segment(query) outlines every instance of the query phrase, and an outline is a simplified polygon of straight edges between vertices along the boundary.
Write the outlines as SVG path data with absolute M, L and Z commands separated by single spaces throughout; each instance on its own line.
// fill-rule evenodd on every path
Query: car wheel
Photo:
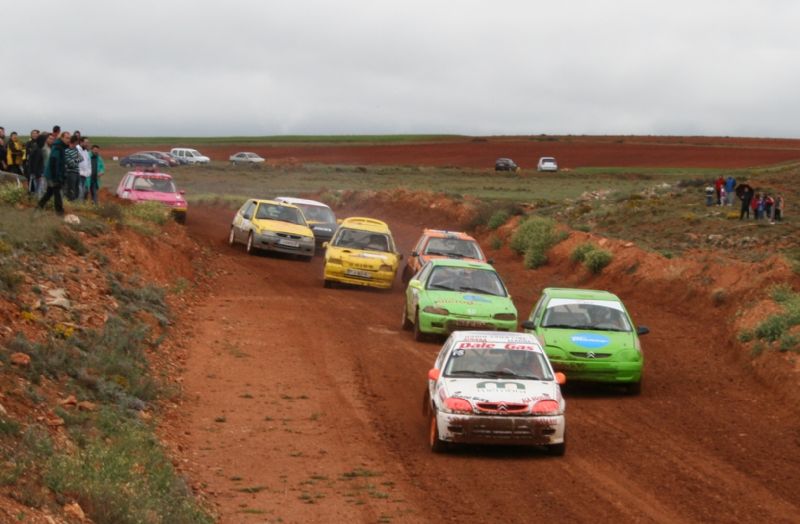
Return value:
M 176 214 L 175 215 L 175 219 L 177 223 L 181 224 L 185 224 L 186 222 L 186 214 L 184 213 L 178 213 Z
M 308 255 L 306 256 L 302 256 L 303 261 L 307 262 L 311 262 L 313 259 L 313 255 Z
M 418 308 L 415 313 L 415 316 L 413 328 L 414 339 L 419 342 L 425 341 L 426 335 L 421 331 L 420 327 L 419 312 Z
M 403 272 L 401 276 L 401 280 L 403 284 L 407 284 L 408 282 L 411 278 L 413 276 L 411 268 L 407 265 L 403 268 Z
M 246 247 L 246 252 L 250 255 L 254 255 L 256 251 L 257 250 L 253 244 L 253 235 L 252 230 L 250 233 L 249 231 Z
M 431 450 L 435 453 L 440 453 L 447 450 L 447 443 L 443 441 L 439 438 L 439 434 L 437 420 L 437 412 L 435 408 L 431 408 L 431 413 L 429 421 L 429 445 Z
M 329 289 L 333 288 L 333 281 L 326 279 L 324 279 L 324 288 L 328 288 Z
M 413 327 L 411 322 L 408 317 L 406 304 L 404 304 L 403 308 L 402 325 L 401 323 L 402 329 L 402 330 L 406 331 L 410 331 L 412 327 Z
M 555 456 L 564 456 L 566 449 L 566 430 L 564 436 L 562 443 L 549 445 L 546 447 L 548 455 Z
M 634 383 L 630 383 L 626 385 L 626 393 L 631 396 L 637 396 L 641 394 L 641 389 L 642 385 L 641 380 Z
M 230 246 L 234 246 L 235 244 L 235 231 L 233 226 L 231 226 L 229 235 L 228 240 L 228 242 Z

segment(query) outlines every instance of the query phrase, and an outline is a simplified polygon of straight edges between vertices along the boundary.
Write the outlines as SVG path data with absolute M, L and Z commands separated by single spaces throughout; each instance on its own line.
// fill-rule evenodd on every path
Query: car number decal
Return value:
M 524 383 L 520 382 L 508 382 L 488 381 L 484 381 L 476 384 L 476 389 L 501 389 L 505 390 L 509 385 L 514 387 L 508 389 L 521 390 L 525 390 L 526 388 Z

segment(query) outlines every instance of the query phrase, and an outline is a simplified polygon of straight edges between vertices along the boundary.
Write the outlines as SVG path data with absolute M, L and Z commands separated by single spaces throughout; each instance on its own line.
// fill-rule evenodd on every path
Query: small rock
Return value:
M 607 238 L 603 238 L 598 241 L 599 246 L 602 247 L 609 243 Z
M 9 414 L 8 413 L 5 407 L 1 404 L 0 405 L 0 414 L 5 415 Z
M 64 222 L 68 224 L 75 225 L 79 225 L 81 222 L 79 217 L 73 214 L 69 214 L 64 217 Z
M 47 305 L 61 308 L 67 310 L 71 310 L 72 306 L 71 302 L 65 298 L 59 298 L 46 301 Z
M 78 409 L 84 411 L 95 411 L 97 408 L 96 404 L 92 402 L 88 401 L 82 401 L 77 404 Z
M 20 366 L 29 366 L 31 360 L 30 356 L 24 353 L 19 352 L 15 352 L 10 356 L 10 360 L 12 364 Z
M 634 247 L 635 244 L 632 242 L 627 242 L 623 244 L 623 247 L 627 248 Z
M 64 514 L 68 517 L 76 519 L 80 521 L 84 521 L 86 517 L 80 505 L 76 502 L 72 502 L 64 505 L 63 508 Z
M 69 395 L 68 397 L 59 401 L 58 404 L 62 406 L 74 406 L 78 404 L 77 400 L 74 395 Z

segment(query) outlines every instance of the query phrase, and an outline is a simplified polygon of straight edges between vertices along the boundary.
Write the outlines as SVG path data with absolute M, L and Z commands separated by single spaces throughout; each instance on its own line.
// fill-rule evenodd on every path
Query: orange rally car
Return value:
M 486 257 L 475 239 L 463 232 L 459 232 L 433 229 L 424 229 L 422 235 L 416 244 L 403 271 L 402 278 L 403 282 L 409 281 L 413 275 L 417 273 L 429 260 L 437 258 L 452 258 L 463 259 L 468 261 L 487 262 Z

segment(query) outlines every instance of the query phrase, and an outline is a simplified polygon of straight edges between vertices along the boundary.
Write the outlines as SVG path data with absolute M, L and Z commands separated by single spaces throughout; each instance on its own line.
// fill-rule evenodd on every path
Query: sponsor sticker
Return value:
M 570 339 L 574 344 L 586 348 L 595 349 L 604 347 L 610 343 L 610 339 L 603 335 L 592 333 L 581 333 L 570 336 Z

